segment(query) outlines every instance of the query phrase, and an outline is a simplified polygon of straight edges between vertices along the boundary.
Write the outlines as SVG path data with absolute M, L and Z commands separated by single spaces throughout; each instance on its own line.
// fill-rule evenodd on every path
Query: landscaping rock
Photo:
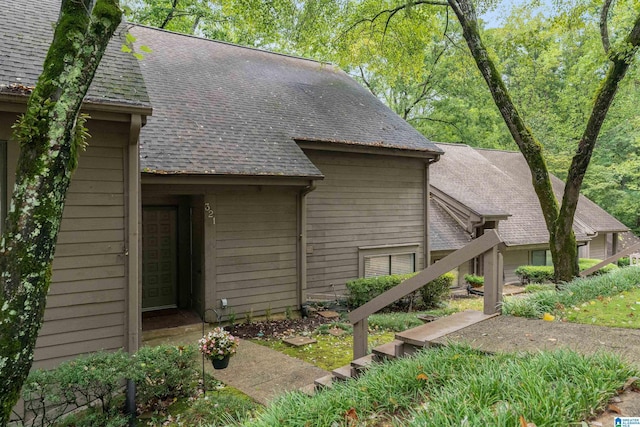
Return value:
M 312 344 L 317 342 L 318 341 L 314 339 L 309 337 L 303 336 L 298 336 L 289 338 L 283 340 L 283 342 L 289 345 L 297 347 L 303 346 L 308 344 Z

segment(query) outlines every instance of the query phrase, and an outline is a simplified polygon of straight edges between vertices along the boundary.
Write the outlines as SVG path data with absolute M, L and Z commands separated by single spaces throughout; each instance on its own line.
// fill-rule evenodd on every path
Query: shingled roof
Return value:
M 547 244 L 549 237 L 539 203 L 531 184 L 531 175 L 522 155 L 516 152 L 477 149 L 461 144 L 437 144 L 446 153 L 430 169 L 430 183 L 437 190 L 457 201 L 483 218 L 501 213 L 509 215 L 508 219 L 501 220 L 499 224 L 499 232 L 507 245 Z M 628 228 L 585 197 L 581 195 L 576 214 L 574 229 L 578 241 L 588 241 L 596 232 L 625 232 Z M 563 189 L 563 182 L 553 176 L 554 189 L 560 197 Z
M 146 54 L 140 64 L 155 112 L 141 132 L 141 165 L 144 172 L 163 174 L 201 174 L 322 177 L 321 173 L 306 156 L 295 140 L 310 144 L 321 142 L 363 147 L 388 148 L 388 152 L 407 151 L 434 155 L 441 151 L 340 69 L 329 64 L 135 25 L 131 30 L 138 43 L 151 47 L 152 53 Z
M 432 200 L 429 205 L 429 242 L 431 251 L 445 251 L 456 250 L 462 248 L 472 240 L 470 234 L 465 231 L 440 205 Z
M 14 0 L 2 0 L 2 25 L 0 25 L 0 93 L 15 93 L 12 85 L 35 86 L 38 77 L 42 71 L 42 65 L 53 36 L 53 30 L 59 15 L 60 0 L 40 0 L 36 1 Z M 87 95 L 85 101 L 96 103 L 105 103 L 141 107 L 149 107 L 149 101 L 137 61 L 132 55 L 121 52 L 126 27 L 123 23 L 110 42 Z

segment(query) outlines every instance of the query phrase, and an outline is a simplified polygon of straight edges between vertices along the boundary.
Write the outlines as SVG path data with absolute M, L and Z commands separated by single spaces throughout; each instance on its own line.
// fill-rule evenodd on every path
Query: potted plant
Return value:
M 235 337 L 220 327 L 216 327 L 200 339 L 198 345 L 200 352 L 212 362 L 214 369 L 223 369 L 227 367 L 229 362 L 230 357 L 236 353 L 239 342 L 239 338 Z

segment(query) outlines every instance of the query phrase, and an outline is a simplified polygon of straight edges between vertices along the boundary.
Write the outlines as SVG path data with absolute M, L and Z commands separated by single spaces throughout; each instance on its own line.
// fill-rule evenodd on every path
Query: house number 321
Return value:
M 215 214 L 212 208 L 211 207 L 210 203 L 205 203 L 204 208 L 206 217 L 211 219 L 213 224 L 215 225 Z

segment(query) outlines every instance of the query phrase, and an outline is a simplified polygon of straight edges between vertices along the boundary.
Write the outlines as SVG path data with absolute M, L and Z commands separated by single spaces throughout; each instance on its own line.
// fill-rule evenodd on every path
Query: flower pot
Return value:
M 211 359 L 212 364 L 214 369 L 223 369 L 227 368 L 230 360 L 230 355 L 226 355 L 223 359 Z

